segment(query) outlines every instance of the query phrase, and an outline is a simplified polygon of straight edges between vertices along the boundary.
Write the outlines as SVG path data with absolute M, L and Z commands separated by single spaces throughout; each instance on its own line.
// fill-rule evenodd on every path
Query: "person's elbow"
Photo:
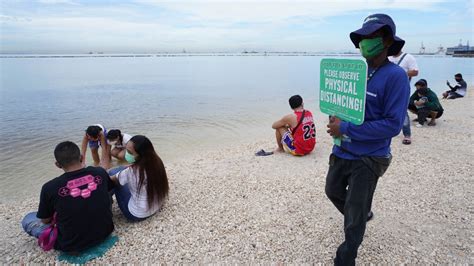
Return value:
M 390 137 L 394 137 L 398 135 L 400 132 L 403 126 L 403 124 L 405 117 L 402 118 L 404 119 L 396 119 L 392 120 L 388 127 L 387 128 L 387 132 Z
M 272 129 L 278 129 L 280 127 L 280 123 L 279 122 L 281 121 L 277 121 L 272 124 Z
M 408 71 L 408 76 L 410 77 L 414 77 L 418 75 L 419 73 L 419 71 L 415 69 L 411 70 Z

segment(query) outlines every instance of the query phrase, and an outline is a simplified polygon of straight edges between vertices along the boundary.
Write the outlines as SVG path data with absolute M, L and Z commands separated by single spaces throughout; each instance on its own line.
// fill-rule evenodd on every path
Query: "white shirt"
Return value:
M 127 143 L 129 142 L 132 137 L 131 135 L 124 133 L 122 135 L 122 144 L 116 144 L 115 147 L 118 148 L 125 148 Z
M 127 167 L 127 168 L 118 173 L 117 175 L 120 185 L 128 184 L 131 193 L 131 197 L 128 203 L 128 208 L 131 214 L 139 218 L 145 218 L 150 216 L 157 212 L 160 208 L 161 204 L 157 202 L 150 207 L 152 208 L 148 208 L 147 196 L 146 187 L 146 178 L 140 190 L 140 193 L 138 193 L 138 186 L 139 174 L 137 169 L 136 175 L 132 167 Z
M 418 72 L 418 67 L 417 63 L 415 59 L 411 54 L 406 53 L 402 53 L 398 56 L 389 56 L 388 59 L 392 62 L 396 64 L 398 64 L 403 55 L 406 54 L 406 55 L 400 63 L 399 66 L 401 67 L 407 72 L 410 70 L 417 70 Z

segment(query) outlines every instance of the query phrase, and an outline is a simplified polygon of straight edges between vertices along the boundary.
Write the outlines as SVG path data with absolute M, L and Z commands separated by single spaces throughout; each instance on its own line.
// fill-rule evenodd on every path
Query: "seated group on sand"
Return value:
M 46 183 L 42 188 L 38 212 L 27 214 L 22 223 L 25 231 L 38 238 L 43 247 L 56 249 L 68 252 L 79 252 L 104 240 L 114 229 L 111 208 L 111 194 L 115 194 L 120 210 L 129 221 L 140 221 L 149 217 L 159 210 L 169 190 L 166 172 L 162 162 L 156 153 L 149 139 L 139 135 L 131 138 L 116 131 L 109 139 L 115 142 L 113 150 L 106 139 L 108 134 L 103 126 L 95 125 L 88 128 L 82 142 L 82 151 L 73 142 L 61 142 L 55 149 L 56 166 L 64 170 L 64 174 Z M 406 42 L 396 35 L 396 27 L 392 19 L 387 14 L 373 14 L 364 19 L 361 27 L 349 34 L 352 44 L 360 50 L 368 65 L 367 94 L 365 120 L 360 126 L 331 116 L 327 125 L 327 133 L 331 136 L 341 139 L 341 143 L 332 147 L 326 179 L 325 194 L 343 217 L 345 239 L 337 248 L 334 265 L 354 265 L 358 250 L 363 240 L 367 222 L 373 219 L 372 201 L 379 178 L 383 176 L 392 161 L 390 147 L 392 138 L 398 135 L 406 118 L 410 88 L 407 73 L 397 65 L 388 62 L 388 56 L 398 55 Z M 284 151 L 297 156 L 308 154 L 313 150 L 316 142 L 315 126 L 311 112 L 304 109 L 303 99 L 295 94 L 289 101 L 292 113 L 273 123 L 276 134 L 277 151 Z M 435 125 L 443 110 L 436 96 L 428 87 L 427 80 L 419 80 L 416 84 L 417 90 L 410 100 L 409 110 L 416 113 L 421 126 L 430 118 L 428 124 Z M 131 165 L 106 171 L 110 163 L 110 154 L 118 158 L 123 158 Z M 95 165 L 101 163 L 102 167 L 85 167 L 85 152 L 88 146 L 91 150 Z M 462 87 L 450 87 L 445 97 L 455 98 L 462 94 Z M 47 233 L 56 229 L 57 241 Z M 102 146 L 102 159 L 98 154 L 98 147 Z M 263 149 L 258 155 L 268 155 Z
M 64 174 L 44 184 L 41 190 L 38 211 L 27 214 L 22 222 L 23 229 L 30 235 L 39 238 L 39 242 L 43 249 L 48 250 L 52 248 L 74 254 L 100 243 L 108 237 L 114 229 L 111 210 L 112 200 L 111 196 L 115 194 L 117 203 L 125 218 L 130 222 L 142 221 L 158 212 L 162 206 L 167 196 L 169 188 L 166 171 L 162 161 L 155 151 L 151 142 L 147 137 L 140 135 L 131 137 L 116 130 L 112 130 L 108 133 L 102 125 L 94 125 L 87 128 L 83 141 L 82 152 L 76 144 L 70 141 L 61 142 L 54 149 L 55 165 L 63 170 Z M 128 166 L 122 166 L 106 171 L 110 163 L 110 155 L 127 160 Z M 88 146 L 91 150 L 92 156 L 96 165 L 100 163 L 102 167 L 85 166 L 86 150 Z M 97 154 L 100 145 L 102 149 L 102 162 Z

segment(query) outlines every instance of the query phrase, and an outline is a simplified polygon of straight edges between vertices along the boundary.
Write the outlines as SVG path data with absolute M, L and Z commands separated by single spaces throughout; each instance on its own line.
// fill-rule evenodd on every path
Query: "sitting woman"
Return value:
M 110 171 L 111 179 L 119 185 L 115 190 L 115 195 L 120 209 L 126 218 L 132 222 L 141 221 L 151 216 L 161 209 L 164 201 L 168 194 L 169 188 L 167 176 L 163 163 L 159 156 L 157 155 L 151 142 L 146 136 L 138 135 L 131 138 L 126 147 L 125 158 L 131 165 L 124 169 L 114 169 Z
M 106 137 L 110 147 L 112 147 L 110 152 L 111 156 L 112 156 L 120 160 L 125 160 L 125 150 L 126 145 L 131 138 L 132 136 L 128 134 L 124 133 L 123 133 L 118 129 L 113 129 L 108 132 Z

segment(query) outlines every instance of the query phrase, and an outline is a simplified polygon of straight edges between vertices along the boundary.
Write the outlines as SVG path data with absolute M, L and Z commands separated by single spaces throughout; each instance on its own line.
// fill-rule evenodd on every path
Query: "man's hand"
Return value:
M 414 101 L 414 104 L 417 106 L 421 106 L 425 103 L 423 101 L 419 100 L 418 101 Z
M 450 86 L 450 82 L 448 81 L 445 83 L 449 86 Z
M 330 136 L 337 137 L 341 137 L 342 135 L 340 131 L 340 124 L 341 120 L 336 117 L 332 116 L 331 115 L 329 123 L 327 125 L 328 128 L 327 133 L 331 134 L 330 135 Z

